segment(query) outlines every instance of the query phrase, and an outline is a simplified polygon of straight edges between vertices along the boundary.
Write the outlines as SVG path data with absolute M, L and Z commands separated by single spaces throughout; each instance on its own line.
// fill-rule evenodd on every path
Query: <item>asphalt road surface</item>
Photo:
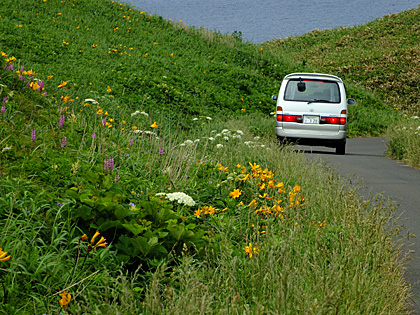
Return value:
M 416 235 L 416 238 L 410 238 L 411 243 L 407 249 L 414 251 L 410 254 L 411 260 L 409 261 L 407 278 L 413 289 L 415 296 L 415 314 L 420 314 L 420 212 L 420 170 L 409 167 L 403 163 L 385 157 L 385 153 L 387 146 L 385 138 L 375 137 L 377 138 L 357 138 L 347 139 L 346 155 L 335 155 L 335 149 L 322 147 L 296 146 L 296 149 L 301 150 L 308 153 L 308 158 L 325 161 L 328 165 L 337 170 L 342 177 L 352 180 L 361 180 L 362 188 L 361 194 L 368 197 L 369 193 L 374 195 L 379 194 L 396 202 L 398 206 L 398 215 L 401 215 L 400 223 L 407 229 L 404 233 L 410 233 Z

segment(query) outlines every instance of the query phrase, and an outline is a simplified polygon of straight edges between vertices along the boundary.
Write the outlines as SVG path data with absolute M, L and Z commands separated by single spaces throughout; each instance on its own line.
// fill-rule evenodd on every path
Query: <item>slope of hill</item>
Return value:
M 0 9 L 0 297 L 0 314 L 154 314 L 159 313 L 178 314 L 211 313 L 225 314 L 286 313 L 408 313 L 411 293 L 404 277 L 405 256 L 400 253 L 399 226 L 394 224 L 393 207 L 380 198 L 361 200 L 357 197 L 357 186 L 346 186 L 337 175 L 320 163 L 309 163 L 305 156 L 275 142 L 272 135 L 273 121 L 266 113 L 275 105 L 270 100 L 284 74 L 301 69 L 287 64 L 282 56 L 242 42 L 239 38 L 188 28 L 183 24 L 169 22 L 115 1 L 89 0 L 3 0 Z M 360 96 L 371 107 L 359 109 L 367 116 L 373 112 L 390 113 L 370 94 L 352 85 L 350 91 Z M 376 122 L 353 119 L 356 133 L 378 132 Z

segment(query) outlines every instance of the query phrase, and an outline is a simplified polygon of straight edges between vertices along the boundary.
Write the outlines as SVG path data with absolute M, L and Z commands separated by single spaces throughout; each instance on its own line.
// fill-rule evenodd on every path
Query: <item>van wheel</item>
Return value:
M 345 142 L 343 143 L 338 143 L 336 146 L 336 154 L 339 155 L 345 155 L 345 150 L 346 144 Z

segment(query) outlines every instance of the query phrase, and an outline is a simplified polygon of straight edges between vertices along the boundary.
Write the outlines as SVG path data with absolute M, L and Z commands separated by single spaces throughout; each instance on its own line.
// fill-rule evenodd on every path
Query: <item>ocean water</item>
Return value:
M 136 6 L 137 9 L 161 16 L 166 19 L 179 20 L 190 26 L 201 27 L 224 34 L 231 34 L 235 31 L 241 32 L 244 40 L 257 44 L 274 39 L 300 35 L 316 29 L 330 29 L 345 26 L 361 25 L 388 14 L 397 13 L 413 8 L 417 8 L 420 4 L 420 0 L 302 0 L 298 1 L 282 0 L 233 0 L 229 1 L 223 0 L 129 0 L 125 2 Z

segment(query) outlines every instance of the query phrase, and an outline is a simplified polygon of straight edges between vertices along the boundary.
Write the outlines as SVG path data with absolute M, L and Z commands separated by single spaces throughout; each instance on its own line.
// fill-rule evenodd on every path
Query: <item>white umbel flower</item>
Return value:
M 175 192 L 173 193 L 167 193 L 165 197 L 167 199 L 171 201 L 176 201 L 181 204 L 183 204 L 189 206 L 193 206 L 195 205 L 195 201 L 191 197 L 186 194 L 182 192 Z
M 96 100 L 92 99 L 85 99 L 84 102 L 91 102 L 93 104 L 98 104 L 98 102 Z

